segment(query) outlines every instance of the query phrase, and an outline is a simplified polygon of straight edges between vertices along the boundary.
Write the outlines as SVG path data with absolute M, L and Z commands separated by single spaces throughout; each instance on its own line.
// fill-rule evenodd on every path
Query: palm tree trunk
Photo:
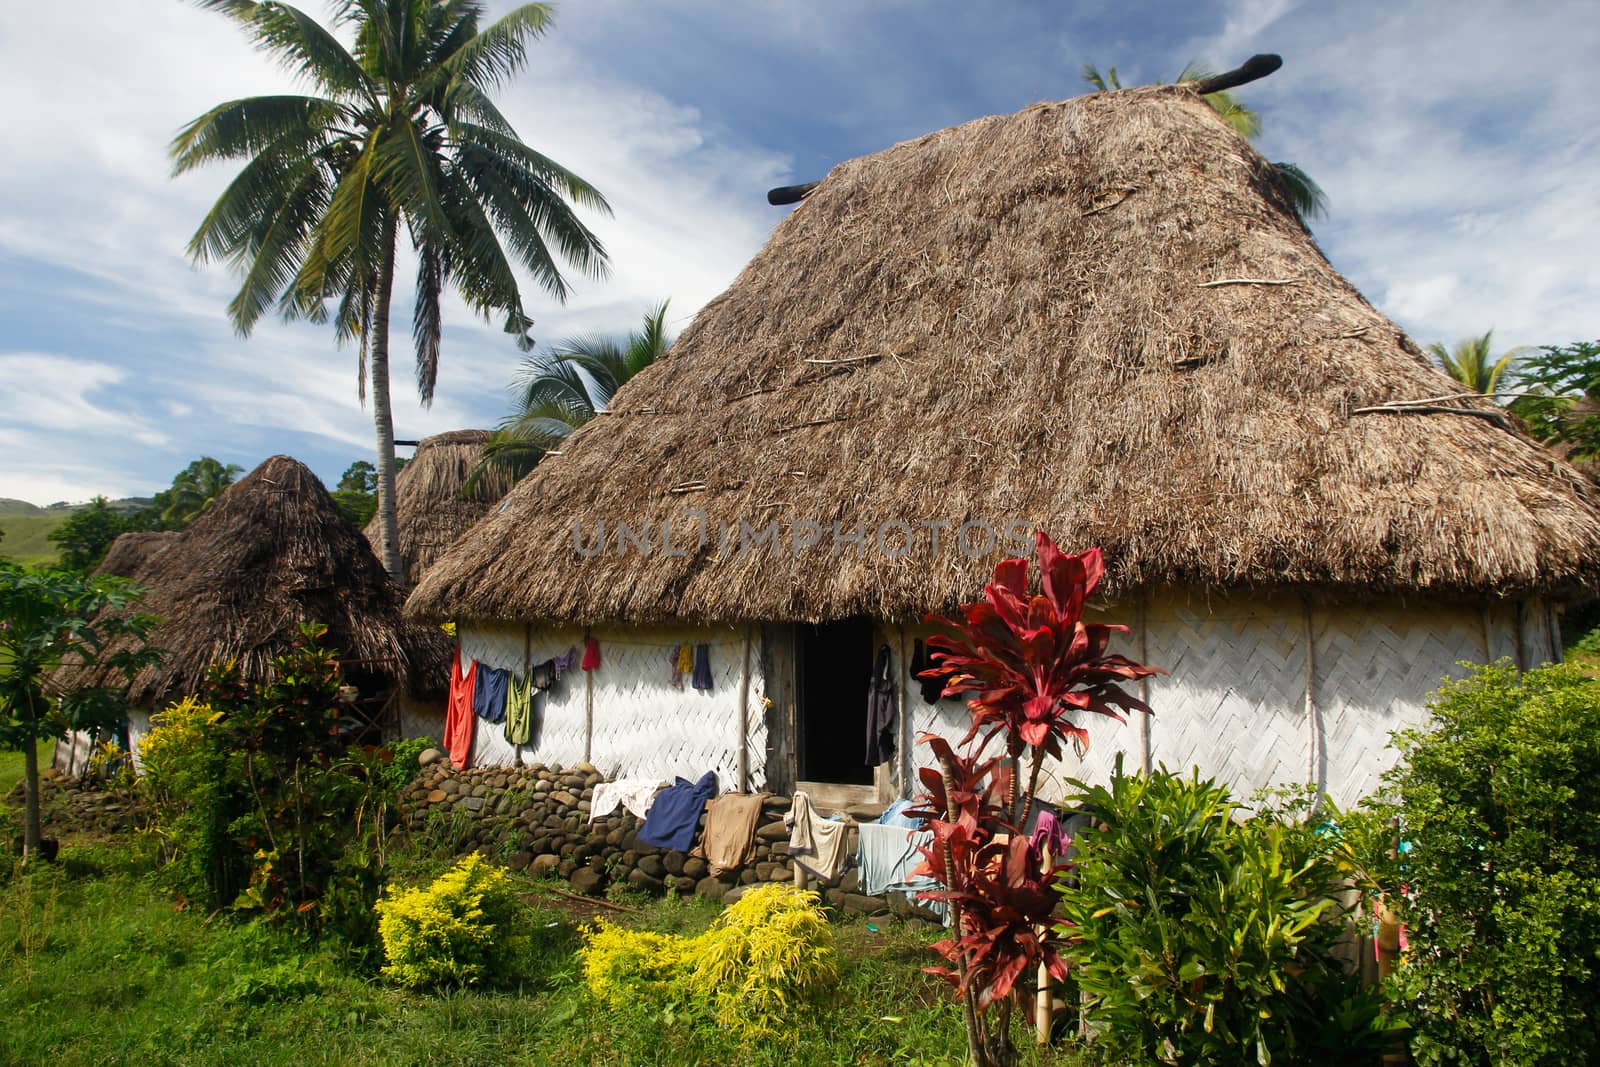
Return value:
M 38 745 L 37 740 L 31 737 L 24 744 L 25 781 L 23 861 L 25 865 L 41 847 L 41 830 L 40 819 Z
M 396 466 L 389 380 L 389 319 L 394 270 L 396 228 L 392 218 L 385 224 L 383 258 L 378 273 L 369 351 L 369 367 L 373 398 L 377 445 L 377 512 L 382 561 L 390 576 L 403 583 L 406 577 L 398 548 L 395 490 Z

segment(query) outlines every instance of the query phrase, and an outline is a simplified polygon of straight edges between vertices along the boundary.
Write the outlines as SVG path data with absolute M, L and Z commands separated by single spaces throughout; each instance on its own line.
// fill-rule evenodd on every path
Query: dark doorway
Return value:
M 797 626 L 797 688 L 799 748 L 799 777 L 806 781 L 870 786 L 874 781 L 874 768 L 865 764 L 867 695 L 873 663 L 873 632 L 871 620 L 855 619 L 838 622 Z

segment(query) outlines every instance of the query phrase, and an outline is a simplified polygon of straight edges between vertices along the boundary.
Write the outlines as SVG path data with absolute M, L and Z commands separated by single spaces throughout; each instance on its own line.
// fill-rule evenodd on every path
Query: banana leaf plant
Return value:
M 1070 866 L 1034 852 L 1024 833 L 1045 759 L 1063 759 L 1067 742 L 1081 758 L 1090 741 L 1080 716 L 1095 715 L 1125 723 L 1129 711 L 1151 712 L 1149 706 L 1120 686 L 1162 672 L 1107 651 L 1112 636 L 1127 627 L 1082 621 L 1085 604 L 1105 574 L 1099 549 L 1066 555 L 1041 531 L 1035 536 L 1040 591 L 1029 592 L 1029 561 L 1018 557 L 999 563 L 981 601 L 964 606 L 959 620 L 928 616 L 943 632 L 928 639 L 935 665 L 920 676 L 944 681 L 944 697 L 966 696 L 972 724 L 957 749 L 933 733 L 921 735 L 939 765 L 918 771 L 925 790 L 914 813 L 926 819 L 933 836 L 918 872 L 932 876 L 943 888 L 921 895 L 948 903 L 952 935 L 931 947 L 953 966 L 927 968 L 959 988 L 974 1067 L 994 1067 L 1016 1059 L 1009 1036 L 1011 995 L 1018 982 L 1042 965 L 1058 980 L 1066 977 L 1066 966 L 1056 947 L 1053 882 Z M 989 754 L 998 739 L 1001 753 Z

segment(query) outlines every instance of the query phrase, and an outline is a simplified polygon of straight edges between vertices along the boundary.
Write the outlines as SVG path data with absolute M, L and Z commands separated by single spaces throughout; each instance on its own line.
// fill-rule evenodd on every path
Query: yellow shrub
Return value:
M 754 887 L 729 907 L 711 928 L 694 940 L 689 957 L 691 984 L 695 993 L 711 1005 L 720 1022 L 753 1035 L 774 1031 L 786 1011 L 795 1005 L 813 1002 L 837 983 L 839 976 L 831 929 L 819 906 L 818 895 L 780 882 Z
M 619 1007 L 643 995 L 659 999 L 680 999 L 698 1003 L 722 1024 L 750 1038 L 773 1033 L 788 1010 L 818 1001 L 840 977 L 831 932 L 816 895 L 785 884 L 768 884 L 749 890 L 702 934 L 693 938 L 624 929 L 602 921 L 584 931 L 585 944 L 580 953 L 585 980 L 592 995 Z
M 171 789 L 186 784 L 183 780 L 190 771 L 189 762 L 207 739 L 206 729 L 221 716 L 208 704 L 191 695 L 151 716 L 151 729 L 139 740 L 138 747 L 142 773 L 155 789 Z
M 396 983 L 412 988 L 432 986 L 475 986 L 501 984 L 518 979 L 531 946 L 525 910 L 504 870 L 485 865 L 477 853 L 468 856 L 428 886 L 402 890 L 378 902 L 379 929 L 388 963 L 381 972 Z
M 585 944 L 581 952 L 582 971 L 590 993 L 613 1006 L 620 1006 L 643 995 L 670 998 L 682 992 L 685 958 L 690 943 L 689 939 L 675 935 L 633 930 L 613 925 L 602 919 L 583 929 Z

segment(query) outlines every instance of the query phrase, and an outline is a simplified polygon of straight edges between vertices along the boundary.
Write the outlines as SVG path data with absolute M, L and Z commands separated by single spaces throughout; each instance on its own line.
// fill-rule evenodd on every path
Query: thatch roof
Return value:
M 447 683 L 451 641 L 437 629 L 402 618 L 403 591 L 389 579 L 358 529 L 342 514 L 314 474 L 294 459 L 275 455 L 229 488 L 189 527 L 178 533 L 121 535 L 98 571 L 127 577 L 149 588 L 138 609 L 163 619 L 150 642 L 168 653 L 160 664 L 139 674 L 130 695 L 134 704 L 147 707 L 197 690 L 210 664 L 236 660 L 246 680 L 262 679 L 272 658 L 289 648 L 298 623 L 312 620 L 329 626 L 326 643 L 357 664 L 352 672 L 400 683 L 418 695 L 439 690 Z M 79 685 L 111 680 L 68 669 L 61 680 Z
M 1103 546 L 1113 589 L 1289 586 L 1356 594 L 1502 595 L 1592 587 L 1600 575 L 1600 500 L 1583 478 L 1495 416 L 1366 409 L 1461 392 L 1331 266 L 1283 199 L 1271 167 L 1188 87 L 1166 86 L 1097 94 L 958 125 L 833 168 L 723 295 L 707 305 L 666 356 L 619 390 L 607 415 L 585 426 L 427 573 L 407 608 L 423 617 L 570 621 L 905 618 L 979 594 L 1001 552 L 973 559 L 952 548 L 950 530 L 967 520 L 1038 525 L 1065 547 Z M 830 551 L 832 524 L 893 522 L 950 521 L 937 554 L 927 533 L 909 553 Z M 672 519 L 675 555 L 616 550 L 615 521 L 636 530 Z M 775 518 L 787 539 L 780 552 L 736 551 L 739 520 L 758 528 Z M 809 519 L 828 531 L 821 548 L 794 554 L 787 538 Z M 600 519 L 608 523 L 606 552 L 588 559 L 575 550 L 574 522 L 588 544 Z M 702 509 L 711 537 L 698 546 L 688 509 Z M 734 524 L 733 551 L 718 545 L 721 525 Z M 1447 400 L 1432 406 L 1488 408 L 1487 402 Z
M 143 576 L 153 569 L 161 556 L 181 539 L 181 533 L 173 531 L 157 532 L 128 532 L 117 536 L 96 570 L 96 574 L 133 579 L 144 586 L 152 583 Z
M 514 479 L 496 470 L 486 471 L 470 493 L 463 495 L 463 486 L 480 457 L 490 431 L 466 429 L 436 435 L 420 440 L 413 456 L 396 478 L 397 532 L 408 585 L 419 581 L 423 572 L 513 487 Z M 382 558 L 376 516 L 364 530 L 375 552 Z

